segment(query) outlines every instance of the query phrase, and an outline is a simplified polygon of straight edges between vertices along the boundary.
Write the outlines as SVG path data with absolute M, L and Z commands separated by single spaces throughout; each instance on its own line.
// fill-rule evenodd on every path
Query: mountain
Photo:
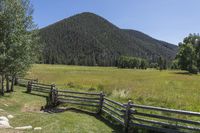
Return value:
M 177 46 L 170 44 L 166 42 L 157 40 L 145 34 L 138 31 L 133 30 L 121 29 L 111 23 L 105 19 L 95 14 L 91 13 L 81 13 L 58 22 L 41 29 L 40 30 L 41 41 L 44 45 L 42 60 L 43 63 L 52 64 L 63 64 L 84 65 L 88 65 L 111 66 L 115 65 L 116 61 L 120 55 L 131 56 L 144 58 L 152 62 L 154 62 L 161 56 L 168 61 L 171 61 L 175 57 L 177 50 Z

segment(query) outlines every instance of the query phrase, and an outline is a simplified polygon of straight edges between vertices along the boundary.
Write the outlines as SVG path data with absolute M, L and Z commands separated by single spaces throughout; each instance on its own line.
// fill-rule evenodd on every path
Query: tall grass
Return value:
M 200 111 L 200 103 L 199 105 L 200 97 L 200 75 L 190 75 L 183 71 L 162 71 L 150 69 L 145 70 L 125 69 L 120 69 L 112 67 L 91 67 L 77 66 L 55 65 L 34 65 L 28 74 L 28 77 L 34 78 L 38 78 L 40 82 L 49 83 L 53 83 L 58 84 L 57 88 L 74 89 L 84 91 L 104 91 L 109 97 L 122 102 L 125 102 L 130 99 L 135 103 L 149 105 L 164 107 L 179 109 L 189 110 L 194 111 Z

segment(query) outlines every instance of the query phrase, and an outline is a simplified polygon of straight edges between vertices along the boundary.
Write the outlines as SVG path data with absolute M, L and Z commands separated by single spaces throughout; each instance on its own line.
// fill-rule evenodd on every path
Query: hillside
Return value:
M 121 55 L 132 56 L 144 58 L 148 59 L 150 61 L 155 62 L 159 56 L 161 56 L 169 61 L 173 59 L 176 55 L 177 47 L 174 45 L 161 41 L 152 38 L 140 32 L 132 30 L 127 30 L 121 29 L 117 27 L 103 18 L 94 14 L 90 13 L 81 13 L 48 26 L 40 30 L 41 39 L 44 46 L 42 62 L 49 64 L 64 64 L 85 65 L 94 66 L 92 65 L 107 66 L 111 66 L 115 65 L 117 58 Z

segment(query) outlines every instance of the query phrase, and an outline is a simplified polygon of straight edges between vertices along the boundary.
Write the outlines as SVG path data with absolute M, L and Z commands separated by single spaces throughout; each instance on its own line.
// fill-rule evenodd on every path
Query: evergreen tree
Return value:
M 147 69 L 148 63 L 146 60 L 141 60 L 140 68 L 143 69 Z
M 158 64 L 159 70 L 163 70 L 164 68 L 164 61 L 162 57 L 160 56 L 158 59 Z

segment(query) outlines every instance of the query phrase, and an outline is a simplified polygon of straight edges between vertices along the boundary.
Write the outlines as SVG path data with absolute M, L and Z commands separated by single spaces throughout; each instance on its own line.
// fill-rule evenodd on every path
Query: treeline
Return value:
M 164 70 L 168 69 L 169 63 L 167 63 L 167 60 L 166 60 L 160 56 L 156 61 L 157 62 L 149 62 L 148 60 L 136 57 L 122 56 L 120 56 L 116 62 L 116 67 L 121 68 L 139 69 L 143 69 L 152 68 L 160 70 Z
M 149 67 L 149 64 L 147 60 L 135 57 L 121 56 L 117 61 L 116 67 L 117 66 L 119 68 L 132 68 L 141 69 L 145 69 Z

